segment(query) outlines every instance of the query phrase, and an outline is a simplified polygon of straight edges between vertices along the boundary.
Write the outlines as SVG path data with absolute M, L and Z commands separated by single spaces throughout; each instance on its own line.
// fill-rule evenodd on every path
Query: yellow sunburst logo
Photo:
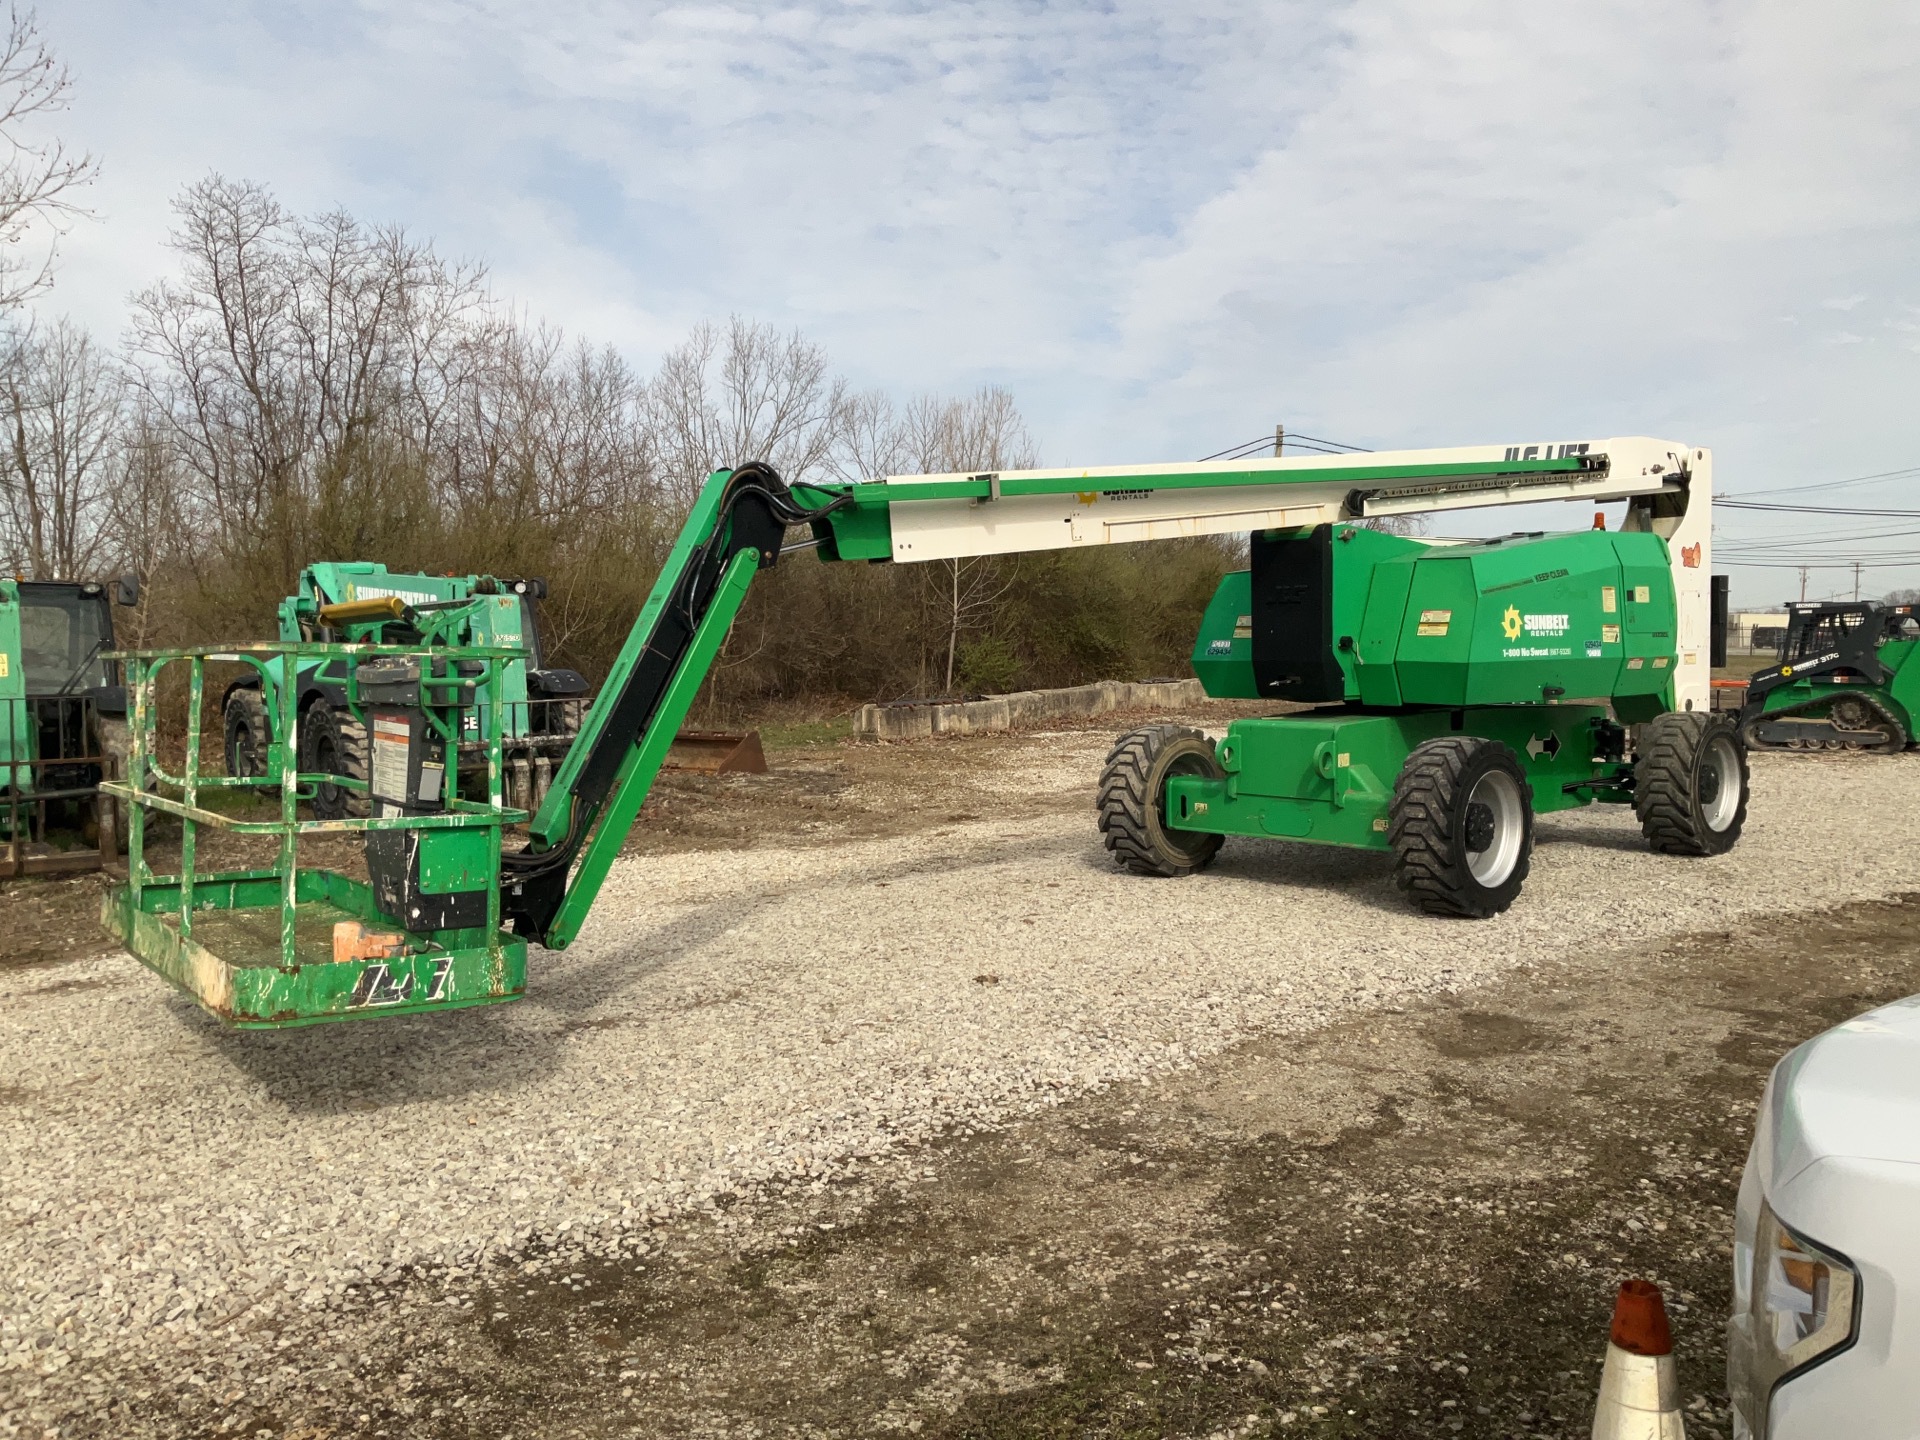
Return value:
M 1502 622 L 1504 633 L 1507 639 L 1514 640 L 1519 638 L 1522 627 L 1522 619 L 1521 614 L 1515 606 L 1509 606 L 1505 611 Z

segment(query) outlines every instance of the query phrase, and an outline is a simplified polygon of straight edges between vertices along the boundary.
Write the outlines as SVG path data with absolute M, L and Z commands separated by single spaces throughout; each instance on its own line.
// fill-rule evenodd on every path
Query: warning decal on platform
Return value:
M 375 715 L 372 730 L 372 753 L 370 788 L 374 794 L 389 800 L 404 802 L 406 798 L 411 731 L 405 721 Z

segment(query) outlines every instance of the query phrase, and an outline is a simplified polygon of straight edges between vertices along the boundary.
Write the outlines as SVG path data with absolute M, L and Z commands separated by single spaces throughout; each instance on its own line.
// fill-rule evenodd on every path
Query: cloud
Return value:
M 807 330 L 860 382 L 908 390 L 1011 384 L 1051 460 L 1114 461 L 1203 455 L 1274 424 L 1373 445 L 1655 432 L 1717 447 L 1722 482 L 1749 487 L 1882 469 L 1920 454 L 1914 351 L 1901 345 L 1829 344 L 1828 312 L 1864 336 L 1916 311 L 1920 16 L 1911 6 L 1670 6 L 1637 0 L 1552 8 L 1504 0 L 1156 4 L 795 0 L 732 4 L 382 0 L 239 9 L 206 0 L 70 0 L 43 20 L 80 75 L 74 137 L 105 156 L 99 223 L 72 236 L 56 301 L 111 332 L 128 293 L 165 268 L 166 197 L 212 168 L 265 181 L 303 211 L 338 205 L 435 236 L 446 250 L 489 260 L 498 286 L 526 307 L 647 361 L 698 320 L 737 311 Z

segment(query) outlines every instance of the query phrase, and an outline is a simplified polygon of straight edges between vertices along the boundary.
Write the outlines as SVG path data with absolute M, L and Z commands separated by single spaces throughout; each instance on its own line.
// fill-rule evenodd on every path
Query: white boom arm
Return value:
M 1642 498 L 1628 513 L 1627 529 L 1651 529 L 1669 543 L 1678 617 L 1675 704 L 1684 709 L 1710 708 L 1711 451 L 1648 437 L 1617 437 L 1598 441 L 1482 446 L 1212 462 L 888 477 L 882 485 L 900 488 L 900 499 L 888 505 L 893 559 L 911 562 L 1272 529 L 1291 529 L 1345 521 L 1557 500 L 1588 502 Z M 962 492 L 947 500 L 939 492 L 946 485 Z

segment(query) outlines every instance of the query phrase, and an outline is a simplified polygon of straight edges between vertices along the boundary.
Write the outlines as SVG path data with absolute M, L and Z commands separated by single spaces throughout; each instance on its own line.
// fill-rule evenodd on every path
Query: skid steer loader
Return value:
M 1752 675 L 1738 721 L 1747 746 L 1753 750 L 1850 751 L 1896 754 L 1915 742 L 1920 706 L 1920 664 L 1911 663 L 1920 647 L 1920 619 L 1912 605 L 1887 605 L 1870 602 L 1792 602 L 1777 665 Z

